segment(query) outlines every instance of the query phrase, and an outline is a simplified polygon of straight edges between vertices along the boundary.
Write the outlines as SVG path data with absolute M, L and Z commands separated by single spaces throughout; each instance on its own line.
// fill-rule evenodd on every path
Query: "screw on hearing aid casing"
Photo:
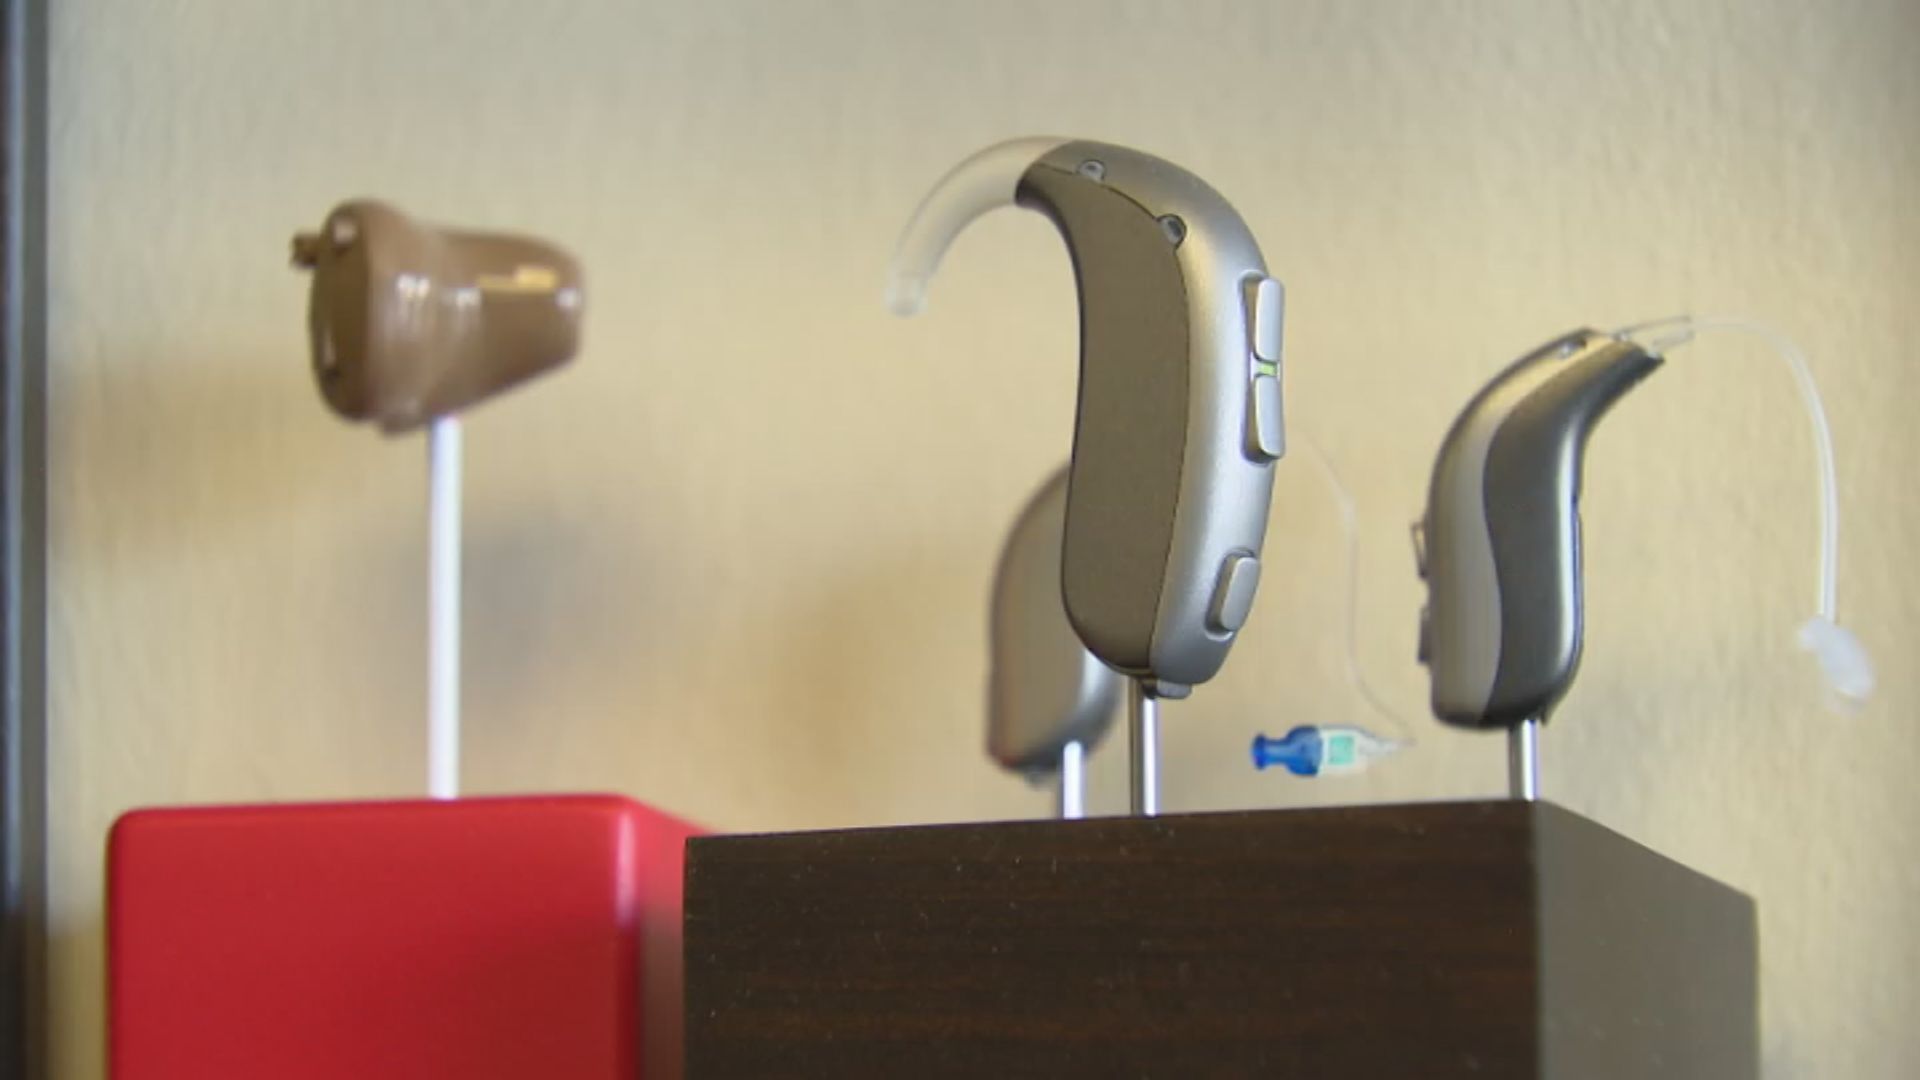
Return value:
M 1085 160 L 1078 167 L 1079 174 L 1096 182 L 1103 181 L 1105 174 L 1105 164 L 1098 160 Z
M 292 263 L 313 273 L 309 321 L 314 371 L 323 396 L 335 411 L 352 420 L 372 420 L 388 433 L 399 433 L 455 413 L 568 361 L 577 351 L 583 287 L 579 264 L 559 247 L 535 238 L 434 228 L 376 201 L 353 201 L 332 210 L 319 230 L 297 234 L 292 241 Z
M 1158 218 L 1163 231 L 1171 243 L 1177 247 L 1183 242 L 1187 234 L 1187 228 L 1185 223 L 1179 216 L 1170 214 Z

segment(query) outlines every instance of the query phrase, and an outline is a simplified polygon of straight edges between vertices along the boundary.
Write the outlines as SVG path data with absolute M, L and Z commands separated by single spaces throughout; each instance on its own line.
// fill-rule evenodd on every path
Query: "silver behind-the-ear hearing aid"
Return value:
M 1219 671 L 1256 593 L 1275 462 L 1284 451 L 1280 373 L 1283 298 L 1249 229 L 1225 199 L 1191 173 L 1151 155 L 1111 144 L 1050 138 L 1018 140 L 988 148 L 953 170 L 923 202 L 902 238 L 893 266 L 889 301 L 903 315 L 917 310 L 940 256 L 965 225 L 992 208 L 1016 203 L 1047 215 L 1064 237 L 1076 271 L 1081 317 L 1080 387 L 1067 501 L 1062 574 L 1066 609 L 1079 637 L 1100 660 L 1133 677 L 1153 696 L 1180 697 Z
M 1580 330 L 1548 343 L 1508 367 L 1473 398 L 1443 440 L 1432 478 L 1425 518 L 1416 529 L 1416 557 L 1430 596 L 1421 618 L 1420 655 L 1431 674 L 1433 711 L 1442 721 L 1459 726 L 1515 731 L 1514 793 L 1531 798 L 1535 793 L 1534 730 L 1566 693 L 1579 664 L 1582 641 L 1579 498 L 1584 447 L 1595 422 L 1624 394 L 1660 364 L 1660 358 L 1635 344 L 1598 331 Z
M 1512 787 L 1518 797 L 1537 797 L 1537 729 L 1567 691 L 1579 662 L 1583 631 L 1578 500 L 1584 444 L 1593 425 L 1619 397 L 1662 363 L 1664 354 L 1708 331 L 1731 331 L 1764 340 L 1788 367 L 1807 414 L 1820 484 L 1820 541 L 1815 614 L 1799 626 L 1797 643 L 1816 657 L 1832 705 L 1846 713 L 1864 706 L 1876 688 L 1873 664 L 1865 645 L 1837 621 L 1838 499 L 1832 435 L 1813 373 L 1803 351 L 1782 333 L 1745 318 L 1684 315 L 1635 324 L 1611 333 L 1583 330 L 1564 336 L 1512 364 L 1477 395 L 1449 431 L 1436 464 L 1425 518 L 1415 529 L 1416 560 L 1429 588 L 1429 605 L 1422 611 L 1420 657 L 1431 669 L 1433 710 L 1441 720 L 1460 726 L 1509 728 Z
M 1080 817 L 1084 811 L 1081 765 L 1083 756 L 1103 739 L 1122 695 L 1123 678 L 1088 651 L 1069 622 L 1062 598 L 1060 569 L 1067 497 L 1067 469 L 1059 469 L 1033 497 L 1017 518 L 1004 545 L 996 573 L 991 603 L 987 741 L 988 753 L 1003 766 L 1034 778 L 1059 773 L 1062 817 Z

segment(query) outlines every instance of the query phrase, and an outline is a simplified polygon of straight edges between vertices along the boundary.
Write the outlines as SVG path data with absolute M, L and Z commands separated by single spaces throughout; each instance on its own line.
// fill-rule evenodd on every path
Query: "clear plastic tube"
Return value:
M 1392 725 L 1403 738 L 1403 745 L 1411 745 L 1414 741 L 1411 724 L 1391 707 L 1371 685 L 1359 660 L 1358 634 L 1359 580 L 1359 555 L 1357 514 L 1353 497 L 1334 467 L 1315 441 L 1304 433 L 1296 422 L 1292 430 L 1293 444 L 1303 450 L 1326 482 L 1343 530 L 1346 568 L 1346 597 L 1345 660 L 1349 682 L 1374 713 Z
M 1615 332 L 1616 337 L 1631 340 L 1656 331 L 1666 331 L 1662 336 L 1637 343 L 1657 354 L 1692 341 L 1698 331 L 1734 331 L 1757 337 L 1771 346 L 1789 368 L 1807 414 L 1814 444 L 1819 486 L 1820 547 L 1816 583 L 1816 612 L 1830 622 L 1837 620 L 1837 560 L 1839 525 L 1836 470 L 1831 432 L 1823 402 L 1804 351 L 1787 336 L 1763 324 L 1736 317 L 1680 315 L 1631 325 Z
M 1839 515 L 1835 459 L 1830 426 L 1817 385 L 1804 351 L 1789 337 L 1763 324 L 1737 317 L 1680 315 L 1631 325 L 1614 332 L 1616 337 L 1634 341 L 1655 354 L 1693 341 L 1699 331 L 1725 330 L 1747 334 L 1765 341 L 1788 366 L 1807 414 L 1814 446 L 1819 488 L 1819 547 L 1816 582 L 1816 614 L 1798 627 L 1797 642 L 1816 657 L 1826 681 L 1830 704 L 1842 713 L 1858 710 L 1873 694 L 1877 681 L 1870 655 L 1857 638 L 1837 621 L 1837 564 L 1839 545 Z M 1650 333 L 1659 335 L 1641 343 L 1639 338 Z

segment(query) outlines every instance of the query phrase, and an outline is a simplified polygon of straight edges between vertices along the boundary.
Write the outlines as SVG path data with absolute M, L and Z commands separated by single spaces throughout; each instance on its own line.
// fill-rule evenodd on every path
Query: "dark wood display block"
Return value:
M 685 891 L 688 1080 L 1012 1078 L 1284 1078 L 1350 1080 L 1456 1077 L 1573 1080 L 1755 1080 L 1758 1074 L 1755 907 L 1749 898 L 1558 806 L 1502 801 L 918 827 L 691 839 Z

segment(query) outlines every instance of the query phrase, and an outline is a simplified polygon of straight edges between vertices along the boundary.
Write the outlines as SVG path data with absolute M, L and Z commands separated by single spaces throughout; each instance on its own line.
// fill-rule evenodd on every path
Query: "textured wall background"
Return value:
M 758 829 L 1038 814 L 1048 797 L 992 770 L 979 752 L 985 584 L 1009 517 L 1068 446 L 1076 327 L 1067 259 L 1038 217 L 996 214 L 958 244 L 920 322 L 893 322 L 879 304 L 885 256 L 916 199 L 958 157 L 1005 135 L 1049 132 L 1127 141 L 1189 165 L 1237 202 L 1290 290 L 1291 419 L 1327 447 L 1361 503 L 1361 656 L 1403 712 L 1420 715 L 1425 685 L 1412 657 L 1417 592 L 1404 536 L 1444 424 L 1496 367 L 1559 330 L 1692 309 L 1758 314 L 1812 350 L 1837 428 L 1846 523 L 1841 614 L 1879 654 L 1884 691 L 1861 719 L 1832 719 L 1789 635 L 1812 601 L 1813 489 L 1805 429 L 1783 369 L 1739 339 L 1702 341 L 1621 406 L 1596 440 L 1586 491 L 1591 610 L 1587 667 L 1547 744 L 1551 797 L 1756 894 L 1763 914 L 1767 1075 L 1855 1079 L 1919 1075 L 1920 933 L 1915 927 L 1916 611 L 1912 302 L 1920 271 L 1920 6 L 1906 0 L 1161 3 L 605 2 L 64 0 L 55 8 L 53 230 L 56 907 L 61 1077 L 100 1075 L 101 839 L 115 814 L 137 804 L 403 794 L 422 785 L 422 444 L 343 427 L 322 410 L 304 369 L 303 279 L 285 268 L 285 239 L 342 197 L 370 192 L 443 220 L 532 228 L 570 242 L 590 269 L 589 347 L 574 369 L 471 417 L 467 783 L 474 791 L 618 789 L 722 827 Z M 1476 796 L 1502 790 L 1502 745 L 1419 723 L 1419 751 L 1354 783 L 1298 784 L 1247 769 L 1248 734 L 1307 720 L 1371 722 L 1343 681 L 1340 537 L 1320 480 L 1297 458 L 1282 471 L 1261 602 L 1223 677 L 1166 716 L 1172 808 Z M 1098 764 L 1097 802 L 1123 801 L 1118 754 Z

